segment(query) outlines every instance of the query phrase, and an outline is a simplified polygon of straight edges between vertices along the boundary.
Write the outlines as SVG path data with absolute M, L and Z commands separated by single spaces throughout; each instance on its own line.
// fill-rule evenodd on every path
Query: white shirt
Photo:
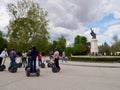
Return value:
M 54 58 L 58 58 L 59 52 L 57 51 L 55 51 L 54 56 Z
M 27 53 L 25 52 L 26 53 L 22 53 L 22 56 L 26 58 L 27 57 Z
M 0 55 L 0 57 L 4 58 L 4 57 L 8 56 L 7 50 L 6 52 L 4 49 Z

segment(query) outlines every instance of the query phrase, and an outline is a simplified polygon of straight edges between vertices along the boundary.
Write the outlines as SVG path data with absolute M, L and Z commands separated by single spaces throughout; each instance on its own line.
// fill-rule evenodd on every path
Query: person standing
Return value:
M 39 52 L 38 57 L 38 66 L 42 67 L 41 66 L 42 62 L 42 54 L 43 53 Z
M 22 53 L 22 61 L 23 67 L 25 67 L 27 63 L 27 53 L 28 52 L 24 51 Z
M 59 64 L 60 54 L 59 56 L 59 52 L 56 48 L 55 50 L 54 55 L 55 64 L 57 68 L 60 68 Z
M 30 53 L 31 57 L 30 68 L 30 72 L 36 72 L 36 59 L 38 55 L 38 53 L 35 46 L 33 46 L 31 50 L 31 55 Z
M 65 62 L 66 62 L 66 58 L 64 50 L 62 53 L 62 63 Z
M 15 48 L 12 48 L 10 54 L 10 61 L 11 59 L 10 67 L 14 67 L 16 65 L 16 61 L 15 60 L 17 55 L 15 50 L 13 49 Z
M 3 58 L 6 58 L 8 56 L 7 49 L 8 48 L 3 48 L 5 49 L 1 52 L 0 57 L 0 66 L 2 64 Z

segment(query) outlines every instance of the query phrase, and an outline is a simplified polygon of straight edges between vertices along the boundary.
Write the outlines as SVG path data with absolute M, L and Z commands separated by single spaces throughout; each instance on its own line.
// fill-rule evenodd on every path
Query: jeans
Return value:
M 41 66 L 42 62 L 42 60 L 40 58 L 38 61 L 38 66 Z
M 28 65 L 26 66 L 30 67 L 31 57 L 28 57 Z
M 65 61 L 66 63 L 66 58 L 64 57 L 62 57 L 62 62 L 64 62 Z
M 36 72 L 36 58 L 31 58 L 30 65 L 30 72 Z
M 14 67 L 16 65 L 15 58 L 11 57 L 10 56 L 11 64 L 10 62 L 10 67 Z

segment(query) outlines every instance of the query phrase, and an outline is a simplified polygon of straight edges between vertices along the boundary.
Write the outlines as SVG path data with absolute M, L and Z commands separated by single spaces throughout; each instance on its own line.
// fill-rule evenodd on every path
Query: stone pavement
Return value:
M 75 62 L 67 61 L 66 63 L 62 63 L 60 60 L 61 71 L 58 73 L 52 73 L 51 68 L 48 68 L 46 65 L 46 68 L 40 68 L 40 70 L 41 72 L 39 77 L 34 76 L 28 77 L 26 77 L 24 68 L 19 68 L 17 73 L 9 73 L 7 70 L 9 63 L 9 58 L 6 63 L 7 67 L 5 71 L 1 72 L 0 73 L 0 90 L 120 90 L 120 63 L 93 63 L 79 62 Z

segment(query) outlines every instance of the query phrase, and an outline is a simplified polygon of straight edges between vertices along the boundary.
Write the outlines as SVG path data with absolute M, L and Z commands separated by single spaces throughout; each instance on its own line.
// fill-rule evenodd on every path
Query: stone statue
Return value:
M 96 34 L 92 29 L 91 27 L 91 32 L 90 33 L 93 39 L 96 39 Z

